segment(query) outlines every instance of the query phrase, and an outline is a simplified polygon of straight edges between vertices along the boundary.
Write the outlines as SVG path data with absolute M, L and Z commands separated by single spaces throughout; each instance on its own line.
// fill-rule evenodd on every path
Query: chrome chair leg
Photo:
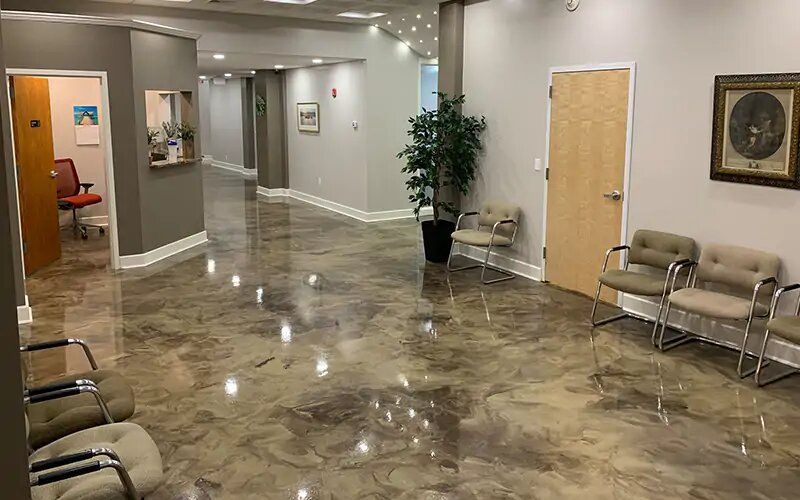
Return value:
M 794 374 L 799 372 L 798 370 L 793 368 L 776 374 L 768 378 L 764 379 L 762 377 L 763 369 L 769 363 L 769 359 L 765 362 L 765 354 L 770 332 L 768 328 L 765 333 L 758 359 L 758 363 L 755 370 L 754 380 L 759 388 Z
M 770 361 L 766 360 L 762 367 L 762 356 L 757 357 L 756 365 L 750 368 L 744 369 L 745 359 L 748 356 L 746 348 L 753 320 L 752 313 L 748 318 L 740 349 L 740 353 L 737 368 L 737 372 L 740 378 L 744 378 L 752 375 L 761 368 L 769 365 Z M 763 356 L 763 350 L 767 346 L 765 342 L 762 347 L 762 354 Z
M 491 243 L 487 249 L 486 256 L 482 265 L 481 280 L 482 284 L 491 284 L 512 279 L 516 277 L 513 274 L 497 268 L 487 265 L 491 254 L 492 247 Z M 502 277 L 490 280 L 485 280 L 485 275 L 487 268 L 493 271 L 502 275 Z
M 451 261 L 453 256 L 453 252 L 456 242 L 453 242 L 451 246 L 446 267 L 448 273 L 456 272 L 471 269 L 478 268 L 482 266 L 479 264 L 471 265 L 455 268 L 452 267 Z
M 661 329 L 657 345 L 656 346 L 660 351 L 665 352 L 685 343 L 690 342 L 697 339 L 685 332 L 680 332 L 677 334 L 668 338 L 665 338 L 665 332 L 667 327 L 669 314 L 671 310 L 671 303 L 667 300 L 666 308 L 664 312 L 664 316 L 661 325 Z
M 659 325 L 659 322 L 661 318 L 666 298 L 666 289 L 661 297 L 654 324 L 651 336 L 651 342 L 654 346 L 656 342 L 656 337 Z

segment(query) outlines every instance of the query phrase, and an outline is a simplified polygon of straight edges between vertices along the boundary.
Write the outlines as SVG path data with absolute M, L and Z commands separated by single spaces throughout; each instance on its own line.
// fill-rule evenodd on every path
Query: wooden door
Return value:
M 19 197 L 25 271 L 28 276 L 61 257 L 61 251 L 54 156 L 48 79 L 44 78 L 16 76 L 11 78 L 12 114 Z
M 548 281 L 558 286 L 592 296 L 595 291 L 598 275 L 607 249 L 620 244 L 626 154 L 630 69 L 553 74 L 547 195 L 546 258 L 545 276 Z M 616 294 L 609 290 L 603 294 L 603 300 L 616 303 Z M 619 260 L 613 257 L 609 262 L 609 269 L 618 268 Z M 619 193 L 619 198 L 610 193 Z

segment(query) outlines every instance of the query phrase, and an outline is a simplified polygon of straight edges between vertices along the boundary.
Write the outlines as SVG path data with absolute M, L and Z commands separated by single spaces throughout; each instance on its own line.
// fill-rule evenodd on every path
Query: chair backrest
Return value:
M 58 174 L 56 178 L 57 184 L 57 197 L 59 199 L 79 194 L 80 188 L 80 181 L 72 158 L 55 159 L 55 170 Z
M 751 293 L 756 283 L 762 279 L 769 277 L 777 278 L 781 264 L 780 259 L 777 255 L 757 250 L 729 245 L 715 244 L 709 244 L 702 249 L 697 270 L 697 278 L 705 282 L 722 284 L 742 291 Z M 762 294 L 772 294 L 774 286 L 762 287 Z
M 682 259 L 694 259 L 696 252 L 696 242 L 691 238 L 659 231 L 641 229 L 636 231 L 633 237 L 629 254 L 629 263 L 649 266 L 666 270 L 672 262 Z
M 501 202 L 491 201 L 486 203 L 481 207 L 478 218 L 479 229 L 491 231 L 494 225 L 498 222 L 509 219 L 518 222 L 520 211 L 519 207 Z M 511 224 L 506 224 L 498 226 L 496 234 L 511 238 L 515 231 L 517 225 Z

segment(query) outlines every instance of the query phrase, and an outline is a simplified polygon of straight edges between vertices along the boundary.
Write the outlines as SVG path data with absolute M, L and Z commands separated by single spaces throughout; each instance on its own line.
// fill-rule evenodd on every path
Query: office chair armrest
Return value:
M 773 297 L 771 306 L 770 311 L 770 318 L 774 318 L 777 308 L 779 302 L 783 294 L 794 291 L 800 289 L 800 283 L 795 283 L 780 288 L 776 290 Z M 797 304 L 795 310 L 795 316 L 800 315 L 800 296 L 798 296 Z
M 23 401 L 25 405 L 73 396 L 85 393 L 91 393 L 94 397 L 107 423 L 115 423 L 108 408 L 100 393 L 99 389 L 93 384 L 91 385 L 78 385 L 49 392 L 34 394 L 28 394 L 23 397 Z
M 516 221 L 512 219 L 506 219 L 497 222 L 493 225 L 490 240 L 490 246 L 493 246 L 495 234 L 498 227 L 502 225 L 508 224 L 512 224 L 517 225 Z M 514 239 L 512 235 L 512 244 Z M 516 234 L 516 227 L 515 232 Z
M 80 379 L 78 380 L 57 382 L 32 388 L 25 389 L 24 394 L 28 396 L 34 396 L 46 393 L 54 392 L 65 389 L 83 386 L 88 386 L 97 388 L 96 384 L 90 380 Z
M 93 370 L 97 370 L 98 368 L 96 361 L 87 344 L 82 339 L 68 338 L 32 344 L 28 344 L 20 346 L 20 352 L 30 352 L 60 347 L 64 347 L 75 344 L 81 346 Z
M 134 486 L 129 474 L 120 461 L 116 460 L 95 460 L 95 461 L 74 465 L 70 467 L 50 472 L 46 472 L 34 477 L 30 478 L 30 485 L 35 487 L 94 473 L 106 468 L 112 468 L 116 470 L 118 476 L 126 491 L 126 496 L 129 500 L 133 500 L 139 498 L 138 493 Z
M 630 250 L 630 246 L 626 245 L 620 245 L 611 248 L 606 251 L 605 255 L 604 262 L 601 268 L 601 274 L 605 272 L 607 268 L 608 261 L 612 253 L 619 252 L 625 250 Z
M 116 452 L 109 448 L 92 448 L 77 452 L 34 462 L 29 465 L 29 473 L 34 473 L 63 466 L 82 461 L 99 456 L 105 456 L 113 460 L 120 460 Z
M 79 183 L 79 184 L 84 190 L 84 192 L 85 194 L 89 192 L 89 189 L 95 185 L 94 183 Z
M 755 306 L 758 300 L 758 295 L 762 287 L 766 285 L 772 284 L 777 286 L 778 282 L 775 277 L 768 277 L 760 280 L 754 285 L 750 308 L 750 316 L 752 316 L 755 310 Z M 774 301 L 774 293 L 771 300 Z
M 474 211 L 472 212 L 468 212 L 460 214 L 457 220 L 455 230 L 459 230 L 461 222 L 464 217 L 474 216 L 479 215 L 479 213 Z
M 675 287 L 677 278 L 681 271 L 685 268 L 689 267 L 689 275 L 687 278 L 687 286 L 689 286 L 689 282 L 692 275 L 695 269 L 699 262 L 689 259 L 683 259 L 685 260 L 674 263 L 672 282 L 670 289 L 670 295 L 675 291 Z M 672 264 L 670 266 L 672 269 Z

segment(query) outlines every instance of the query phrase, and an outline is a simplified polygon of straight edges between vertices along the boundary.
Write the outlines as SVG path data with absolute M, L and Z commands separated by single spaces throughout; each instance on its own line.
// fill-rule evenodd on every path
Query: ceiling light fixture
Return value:
M 312 58 L 312 63 L 315 64 L 321 64 L 323 63 L 323 59 L 318 58 L 314 58 L 313 60 Z
M 402 30 L 398 30 L 398 34 L 402 34 Z
M 405 44 L 410 47 L 411 45 L 412 44 L 408 41 L 405 41 Z
M 436 11 L 437 10 L 433 11 L 433 15 L 437 15 L 439 13 Z
M 388 22 L 387 20 L 387 25 L 392 25 L 392 21 L 390 19 Z
M 421 44 L 425 42 L 421 39 L 420 41 L 419 39 L 419 43 L 421 43 Z
M 284 69 L 285 66 L 281 64 L 276 64 L 275 66 L 274 64 L 274 69 L 279 70 Z
M 212 55 L 213 59 L 220 60 L 226 59 L 225 58 L 225 54 L 217 53 Z
M 430 56 L 431 56 L 431 51 L 427 51 L 427 55 Z
M 416 17 L 417 19 L 421 19 L 422 15 L 421 17 L 421 14 L 417 14 Z
M 411 30 L 414 31 L 418 30 L 417 29 L 416 26 L 412 26 Z
M 200 74 L 199 79 L 204 80 L 208 78 L 206 75 L 201 75 Z
M 429 28 L 429 29 L 433 26 L 430 24 L 431 23 L 427 24 L 427 28 Z
M 435 38 L 434 36 L 434 41 L 438 41 L 438 36 L 436 36 Z
M 255 70 L 251 70 L 250 72 L 253 76 L 254 74 L 255 76 L 256 72 Z
M 230 73 L 224 73 L 224 77 L 227 78 L 233 77 L 232 76 L 232 74 Z
M 387 14 L 382 12 L 360 11 L 348 11 L 337 14 L 338 17 L 343 17 L 357 19 L 372 19 L 386 15 Z

